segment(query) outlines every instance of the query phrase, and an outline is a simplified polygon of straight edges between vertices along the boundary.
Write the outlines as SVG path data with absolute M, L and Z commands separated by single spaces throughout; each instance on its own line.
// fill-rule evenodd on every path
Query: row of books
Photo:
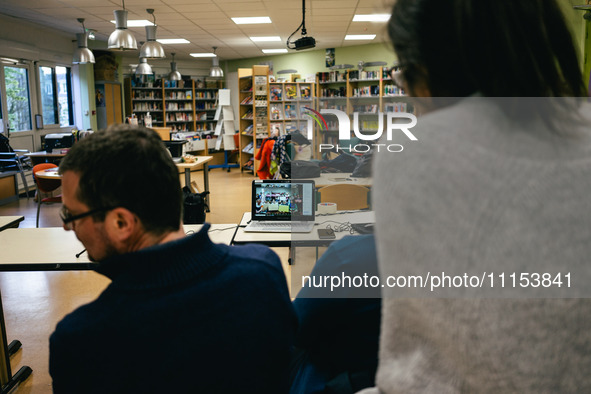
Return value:
M 378 71 L 367 71 L 351 70 L 353 71 L 349 71 L 349 80 L 373 80 L 380 79 L 380 72 Z
M 346 72 L 332 71 L 330 72 L 319 72 L 318 75 L 318 80 L 320 83 L 337 82 L 345 82 L 346 80 Z
M 172 103 L 168 102 L 170 103 L 166 103 L 166 110 L 169 111 L 180 111 L 178 110 L 185 111 L 192 111 L 192 103 L 189 102 L 177 103 L 176 102 Z
M 405 95 L 404 89 L 398 87 L 398 86 L 391 84 L 384 86 L 384 96 L 400 96 Z
M 196 91 L 195 94 L 196 99 L 212 99 L 212 100 L 217 98 L 217 91 Z
M 319 96 L 323 98 L 340 97 L 345 98 L 347 95 L 346 87 L 342 86 L 344 87 L 336 88 L 326 88 L 320 89 L 320 94 Z
M 299 131 L 305 134 L 307 131 L 307 121 L 291 121 L 289 122 L 272 122 L 270 126 L 271 132 L 272 137 L 284 135 L 295 131 Z
M 133 99 L 136 100 L 147 100 L 151 99 L 156 100 L 161 100 L 162 96 L 160 92 L 150 91 L 140 91 L 134 90 L 133 93 Z
M 311 84 L 271 84 L 270 89 L 270 101 L 284 101 L 307 100 L 312 100 L 312 88 Z
M 304 103 L 286 103 L 284 104 L 271 104 L 270 109 L 270 114 L 271 120 L 297 119 L 303 119 L 308 111 L 306 108 L 309 107 Z
M 193 117 L 191 113 L 178 112 L 178 113 L 167 114 L 166 117 L 166 121 L 169 122 L 177 122 L 192 121 Z
M 189 90 L 184 92 L 179 91 L 175 92 L 176 91 L 167 91 L 166 94 L 166 99 L 177 100 L 183 100 L 187 99 L 188 100 L 192 99 L 192 91 Z
M 135 102 L 133 106 L 133 111 L 162 111 L 162 107 L 161 103 L 147 102 Z
M 355 97 L 378 97 L 379 95 L 379 85 L 372 85 L 370 86 L 366 86 L 355 88 L 352 91 L 352 96 Z

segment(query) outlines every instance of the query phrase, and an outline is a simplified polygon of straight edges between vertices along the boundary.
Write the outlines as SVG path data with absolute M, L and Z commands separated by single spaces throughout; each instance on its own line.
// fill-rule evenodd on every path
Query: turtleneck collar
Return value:
M 217 264 L 227 253 L 226 246 L 214 244 L 208 236 L 209 224 L 205 224 L 199 232 L 181 239 L 156 245 L 133 252 L 115 256 L 101 262 L 95 270 L 99 273 L 105 275 L 113 281 L 112 286 L 136 290 L 160 288 L 170 286 L 195 277 Z

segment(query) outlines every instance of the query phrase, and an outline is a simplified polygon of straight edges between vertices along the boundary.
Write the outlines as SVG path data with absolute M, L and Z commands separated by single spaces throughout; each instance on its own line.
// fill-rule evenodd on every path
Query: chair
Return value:
M 24 171 L 23 164 L 23 157 L 19 157 L 16 152 L 0 152 L 0 171 L 5 172 L 16 172 L 20 173 L 22 181 L 26 191 L 27 199 L 29 199 L 29 190 Z
M 33 166 L 33 174 L 34 180 L 37 185 L 37 200 L 38 204 L 37 208 L 36 227 L 39 227 L 39 220 L 40 208 L 43 203 L 62 203 L 62 198 L 60 194 L 60 196 L 52 197 L 52 196 L 43 198 L 41 194 L 44 193 L 50 193 L 55 190 L 61 186 L 61 180 L 57 179 L 46 179 L 40 178 L 36 176 L 36 172 L 44 170 L 51 168 L 56 168 L 57 165 L 50 163 L 43 163 Z
M 368 198 L 369 190 L 367 187 L 353 184 L 338 184 L 321 187 L 317 190 L 320 196 L 320 202 L 328 202 L 337 203 L 337 210 L 356 210 L 369 208 Z

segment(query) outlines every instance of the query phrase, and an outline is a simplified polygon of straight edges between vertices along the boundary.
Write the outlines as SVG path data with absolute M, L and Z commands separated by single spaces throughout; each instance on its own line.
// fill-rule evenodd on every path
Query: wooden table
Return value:
M 23 154 L 30 158 L 33 166 L 37 164 L 44 163 L 48 162 L 58 164 L 61 159 L 67 154 L 65 153 L 48 153 L 45 151 L 38 152 L 34 152 Z
M 191 170 L 198 168 L 199 166 L 203 166 L 204 186 L 204 191 L 209 192 L 209 183 L 208 174 L 209 170 L 208 163 L 209 161 L 213 160 L 213 156 L 196 156 L 196 161 L 193 163 L 176 163 L 178 169 L 184 169 L 185 175 L 185 186 L 191 188 Z M 209 205 L 209 197 L 208 192 L 205 197 L 205 201 L 207 205 L 207 212 L 210 212 Z
M 350 184 L 363 186 L 370 187 L 372 186 L 372 178 L 352 177 L 351 178 L 350 173 L 321 173 L 320 177 L 312 178 L 307 179 L 314 180 L 316 188 L 332 185 L 339 184 Z
M 0 255 L 0 271 L 38 271 L 61 270 L 87 270 L 92 269 L 98 264 L 89 260 L 86 253 L 79 254 L 85 248 L 76 237 L 74 231 L 65 231 L 62 227 L 54 228 L 13 228 L 0 232 L 0 244 L 2 248 Z M 0 294 L 0 390 L 2 394 L 8 393 L 19 383 L 27 379 L 33 370 L 27 366 L 22 366 L 14 376 L 11 371 L 10 356 L 20 349 L 21 343 L 15 340 L 7 344 L 5 325 Z M 208 234 L 214 243 L 230 244 L 237 228 L 237 224 L 216 224 L 211 226 Z M 186 233 L 197 232 L 201 229 L 202 225 L 185 225 L 184 229 Z
M 48 179 L 55 179 L 59 180 L 63 177 L 59 173 L 59 168 L 57 167 L 53 167 L 55 168 L 50 168 L 43 170 L 35 172 L 35 176 L 39 178 Z
M 0 216 L 0 231 L 11 228 L 18 228 L 20 223 L 24 220 L 24 216 Z

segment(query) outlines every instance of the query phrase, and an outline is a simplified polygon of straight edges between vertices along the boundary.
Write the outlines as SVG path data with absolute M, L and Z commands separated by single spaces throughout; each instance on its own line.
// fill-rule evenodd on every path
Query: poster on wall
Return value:
M 105 94 L 104 87 L 101 86 L 96 88 L 95 97 L 95 103 L 96 107 L 105 107 Z
M 327 48 L 325 53 L 325 63 L 327 68 L 331 67 L 335 65 L 335 48 Z

